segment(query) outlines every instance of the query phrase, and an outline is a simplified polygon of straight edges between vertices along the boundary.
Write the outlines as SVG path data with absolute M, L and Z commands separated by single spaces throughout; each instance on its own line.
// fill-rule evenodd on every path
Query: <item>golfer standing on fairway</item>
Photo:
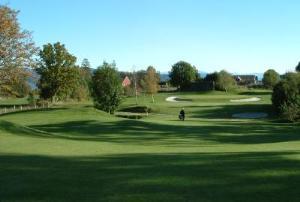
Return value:
M 183 121 L 185 120 L 185 113 L 184 108 L 182 108 L 179 114 L 179 119 Z

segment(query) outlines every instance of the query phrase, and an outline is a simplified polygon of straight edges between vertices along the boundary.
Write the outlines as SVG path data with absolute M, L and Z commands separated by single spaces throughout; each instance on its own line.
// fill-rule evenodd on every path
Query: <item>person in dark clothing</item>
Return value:
M 185 112 L 183 107 L 179 114 L 179 119 L 183 121 L 185 120 Z

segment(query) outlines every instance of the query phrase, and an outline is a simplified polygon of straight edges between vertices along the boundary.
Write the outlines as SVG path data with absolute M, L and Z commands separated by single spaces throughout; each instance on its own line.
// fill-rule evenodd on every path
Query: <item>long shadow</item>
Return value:
M 300 128 L 300 124 L 273 123 L 264 121 L 254 121 L 250 122 L 246 121 L 216 121 L 201 123 L 194 125 L 185 125 L 185 122 L 180 122 L 176 125 L 162 124 L 158 123 L 123 119 L 118 121 L 108 122 L 102 122 L 90 120 L 84 121 L 73 121 L 58 123 L 39 125 L 33 125 L 26 127 L 21 126 L 5 121 L 0 121 L 0 129 L 16 135 L 45 137 L 50 138 L 59 138 L 77 140 L 98 141 L 122 143 L 146 144 L 156 144 L 172 146 L 176 146 L 189 143 L 192 147 L 191 140 L 197 146 L 204 144 L 208 144 L 207 141 L 223 143 L 248 144 L 273 143 L 281 142 L 296 141 L 300 140 L 299 132 Z M 185 141 L 191 141 L 188 143 Z
M 214 153 L 210 154 L 198 153 L 176 154 L 140 154 L 94 157 L 51 157 L 28 155 L 0 155 L 0 201 L 126 201 L 212 201 L 229 202 L 236 201 L 247 202 L 254 201 L 259 202 L 272 201 L 276 202 L 289 201 L 299 201 L 300 197 L 300 161 L 292 158 L 300 153 L 264 152 L 266 153 L 256 152 L 252 153 Z
M 247 92 L 241 92 L 238 94 L 243 95 L 247 95 L 258 96 L 267 95 L 271 95 L 272 93 L 272 91 L 267 92 L 269 91 L 249 91 Z

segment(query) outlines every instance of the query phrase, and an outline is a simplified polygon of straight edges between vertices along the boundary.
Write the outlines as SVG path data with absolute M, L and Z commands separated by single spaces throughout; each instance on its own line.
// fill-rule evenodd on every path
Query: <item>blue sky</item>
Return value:
M 194 65 L 201 71 L 211 72 L 217 70 L 225 69 L 234 73 L 246 73 L 263 72 L 270 67 L 282 73 L 293 70 L 300 59 L 300 1 L 284 0 L 108 0 L 104 1 L 100 0 L 0 0 L 0 2 L 20 11 L 19 18 L 22 27 L 33 32 L 34 40 L 38 46 L 59 41 L 67 46 L 69 51 L 77 57 L 80 64 L 83 58 L 88 58 L 94 68 L 98 66 L 105 60 L 109 62 L 115 60 L 119 69 L 124 70 L 141 69 L 145 69 L 148 65 L 152 65 L 162 72 L 168 72 L 173 64 L 180 60 L 184 60 Z

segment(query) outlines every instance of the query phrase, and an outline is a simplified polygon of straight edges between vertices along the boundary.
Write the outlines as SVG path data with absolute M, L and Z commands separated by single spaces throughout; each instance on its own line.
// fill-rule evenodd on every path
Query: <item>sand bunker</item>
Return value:
M 192 99 L 181 98 L 173 96 L 166 98 L 166 101 L 171 102 L 192 102 Z
M 251 98 L 242 99 L 230 100 L 230 102 L 256 102 L 261 100 L 261 98 L 257 97 L 253 97 Z
M 257 112 L 248 112 L 246 113 L 241 113 L 233 114 L 232 117 L 235 118 L 251 119 L 264 118 L 268 116 L 268 114 L 267 113 Z
M 172 96 L 167 98 L 166 97 L 166 101 L 171 102 L 180 102 L 175 99 L 178 99 L 178 97 Z

